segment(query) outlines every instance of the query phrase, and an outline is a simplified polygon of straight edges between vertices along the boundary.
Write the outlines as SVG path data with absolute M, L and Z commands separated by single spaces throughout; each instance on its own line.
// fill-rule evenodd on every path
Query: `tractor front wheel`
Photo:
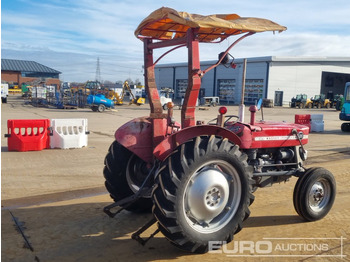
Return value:
M 137 192 L 148 174 L 149 170 L 146 163 L 130 151 L 116 141 L 114 141 L 110 147 L 108 153 L 105 158 L 105 165 L 103 173 L 106 180 L 105 183 L 106 188 L 110 194 L 112 199 L 116 202 L 124 198 L 131 196 Z M 152 207 L 152 201 L 150 197 L 144 197 L 139 199 L 131 205 L 126 207 L 126 210 L 138 213 L 141 212 L 150 212 Z
M 248 218 L 250 212 L 248 207 L 253 201 L 254 197 L 251 192 L 252 181 L 251 177 L 252 171 L 246 162 L 247 156 L 239 151 L 238 146 L 221 137 L 211 136 L 201 136 L 193 139 L 181 145 L 163 162 L 157 179 L 158 185 L 154 191 L 152 196 L 154 204 L 153 213 L 157 220 L 159 229 L 170 242 L 181 249 L 196 253 L 207 252 L 210 241 L 215 241 L 220 243 L 232 241 L 233 235 L 241 230 L 243 221 Z
M 331 208 L 334 202 L 336 191 L 336 185 L 335 180 L 331 172 L 323 168 L 317 167 L 319 168 L 311 168 L 307 170 L 303 176 L 299 177 L 294 189 L 293 197 L 293 201 L 295 209 L 299 215 L 307 221 L 315 221 L 320 219 L 327 215 Z

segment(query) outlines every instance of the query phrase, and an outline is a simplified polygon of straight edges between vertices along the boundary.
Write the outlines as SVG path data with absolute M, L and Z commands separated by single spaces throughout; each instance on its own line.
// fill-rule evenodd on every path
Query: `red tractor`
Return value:
M 286 28 L 266 19 L 240 17 L 234 14 L 206 16 L 195 15 L 176 11 L 169 8 L 162 8 L 155 11 L 142 21 L 134 34 L 144 42 L 144 52 L 145 84 L 150 104 L 150 116 L 137 118 L 121 126 L 115 133 L 115 138 L 105 159 L 104 175 L 106 188 L 115 202 L 103 209 L 111 218 L 124 209 L 134 212 L 153 211 L 153 219 L 133 234 L 133 238 L 144 244 L 159 231 L 174 245 L 186 251 L 200 253 L 208 251 L 208 242 L 212 240 L 231 242 L 233 235 L 241 230 L 243 221 L 250 215 L 249 207 L 254 201 L 254 191 L 259 187 L 263 187 L 289 180 L 293 176 L 299 177 L 294 190 L 293 201 L 297 213 L 308 222 L 320 219 L 329 212 L 334 202 L 336 192 L 334 176 L 324 168 L 304 168 L 303 163 L 307 156 L 304 146 L 308 141 L 309 128 L 303 125 L 262 121 L 255 121 L 255 115 L 260 105 L 250 107 L 251 116 L 250 123 L 243 123 L 234 115 L 226 116 L 226 107 L 221 107 L 217 118 L 207 124 L 195 120 L 196 104 L 201 84 L 201 78 L 209 71 L 222 63 L 229 63 L 228 52 L 240 40 L 257 32 L 270 31 L 283 32 Z M 188 86 L 181 111 L 181 123 L 176 122 L 173 116 L 173 104 L 169 102 L 167 113 L 163 111 L 155 81 L 154 67 L 163 56 L 181 47 L 187 48 L 188 56 Z M 199 43 L 221 42 L 230 36 L 244 34 L 219 55 L 217 63 L 206 69 L 201 71 L 199 55 Z M 147 239 L 140 238 L 140 234 L 157 221 L 158 229 Z M 153 51 L 162 48 L 169 49 L 154 62 Z M 110 210 L 119 207 L 115 213 Z

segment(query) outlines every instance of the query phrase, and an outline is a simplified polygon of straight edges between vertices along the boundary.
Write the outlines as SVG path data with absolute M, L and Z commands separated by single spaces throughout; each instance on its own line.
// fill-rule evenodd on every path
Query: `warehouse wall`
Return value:
M 307 94 L 309 98 L 321 93 L 321 85 L 325 89 L 325 79 L 329 74 L 325 76 L 324 72 L 331 73 L 342 73 L 345 79 L 346 74 L 350 74 L 350 60 L 346 58 L 336 58 L 332 60 L 328 58 L 279 57 L 258 57 L 247 59 L 245 94 L 245 104 L 252 104 L 260 98 L 264 98 L 273 99 L 277 106 L 278 98 L 281 98 L 281 105 L 289 105 L 290 99 L 298 94 Z M 219 96 L 222 104 L 240 104 L 241 100 L 242 79 L 243 71 L 243 59 L 236 59 L 235 62 L 237 66 L 235 69 L 231 68 L 227 68 L 221 65 L 207 73 L 202 79 L 202 84 L 201 88 L 205 89 L 205 96 Z M 175 98 L 181 98 L 184 94 L 184 90 L 187 86 L 187 63 L 180 64 L 160 65 L 155 67 L 156 80 L 158 88 L 163 87 L 172 87 L 175 91 Z M 201 69 L 204 70 L 216 61 L 207 61 L 201 63 Z M 341 87 L 337 87 L 336 91 L 341 90 Z
M 167 87 L 174 88 L 173 85 L 173 75 L 174 67 L 170 67 L 166 68 L 159 68 L 159 69 L 155 71 L 156 81 L 156 82 L 158 89 L 162 88 L 163 87 Z
M 321 93 L 322 73 L 323 71 L 332 72 L 345 72 L 350 73 L 349 62 L 347 66 L 337 66 L 334 64 L 328 64 L 317 62 L 271 62 L 269 72 L 268 98 L 275 99 L 276 91 L 283 91 L 283 105 L 289 105 L 290 99 L 298 94 L 306 94 L 310 98 Z
M 206 75 L 202 78 L 201 87 L 204 91 L 204 96 L 219 96 L 222 104 L 240 104 L 241 100 L 242 79 L 243 71 L 243 65 L 242 60 L 237 61 L 237 66 L 235 69 L 221 65 L 205 74 Z M 175 65 L 164 65 L 156 67 L 155 70 L 156 81 L 158 89 L 162 87 L 172 87 L 175 91 L 175 98 L 182 98 L 184 95 L 184 91 L 187 86 L 188 69 L 186 64 L 179 64 Z M 246 86 L 248 87 L 246 90 L 246 103 L 253 103 L 260 97 L 264 98 L 266 95 L 266 86 L 267 66 L 267 62 L 254 62 L 252 63 L 248 63 L 246 77 Z M 210 66 L 215 62 L 205 62 L 201 64 L 201 69 L 204 70 Z M 260 87 L 260 91 L 259 94 L 249 91 L 256 90 L 257 82 Z

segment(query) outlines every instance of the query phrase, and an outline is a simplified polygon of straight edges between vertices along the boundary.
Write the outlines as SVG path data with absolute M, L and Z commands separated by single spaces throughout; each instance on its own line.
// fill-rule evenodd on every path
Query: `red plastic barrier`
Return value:
M 309 114 L 299 115 L 301 114 L 296 114 L 295 117 L 295 123 L 298 124 L 304 125 L 309 127 L 309 131 L 311 127 L 311 115 Z
M 4 136 L 8 137 L 8 151 L 18 151 L 22 152 L 27 151 L 39 151 L 43 149 L 50 148 L 50 141 L 49 137 L 50 131 L 49 129 L 50 125 L 50 119 L 20 119 L 16 120 L 8 120 L 7 124 L 8 130 L 8 134 Z

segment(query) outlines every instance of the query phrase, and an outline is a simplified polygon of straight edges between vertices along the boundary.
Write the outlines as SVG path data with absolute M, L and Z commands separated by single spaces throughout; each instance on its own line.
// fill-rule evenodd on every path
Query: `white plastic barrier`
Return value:
M 323 114 L 311 114 L 311 122 L 310 120 L 311 127 L 310 132 L 323 132 L 324 130 L 324 125 Z
M 88 138 L 87 123 L 87 119 L 51 119 L 51 123 L 52 133 L 50 139 L 50 148 L 60 148 L 64 149 L 75 148 L 81 148 L 87 146 L 88 141 L 87 136 Z

